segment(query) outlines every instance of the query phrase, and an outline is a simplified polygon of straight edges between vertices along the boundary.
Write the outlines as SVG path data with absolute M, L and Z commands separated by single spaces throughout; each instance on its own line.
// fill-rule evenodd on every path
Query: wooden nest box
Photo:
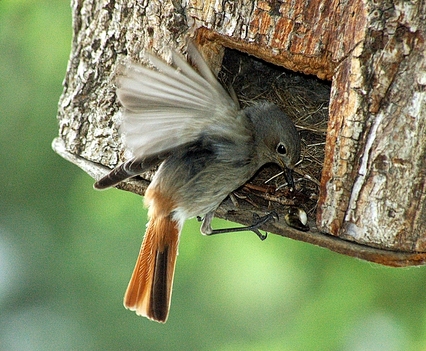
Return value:
M 214 70 L 226 84 L 241 81 L 235 89 L 243 103 L 257 97 L 273 99 L 285 108 L 300 129 L 304 144 L 303 160 L 297 172 L 299 198 L 294 199 L 279 191 L 279 178 L 264 184 L 273 170 L 262 170 L 258 176 L 239 192 L 238 207 L 226 200 L 217 211 L 218 216 L 246 224 L 250 223 L 253 212 L 273 208 L 279 212 L 292 205 L 304 207 L 309 214 L 311 231 L 305 233 L 289 227 L 281 221 L 267 225 L 265 229 L 274 233 L 322 246 L 344 254 L 391 266 L 423 265 L 426 258 L 426 12 L 424 2 L 386 2 L 351 0 L 344 2 L 331 0 L 283 2 L 279 1 L 234 1 L 188 0 L 183 8 L 177 0 L 139 2 L 135 1 L 85 0 L 73 3 L 73 43 L 58 114 L 60 136 L 52 143 L 56 152 L 98 178 L 127 157 L 118 133 L 119 107 L 115 93 L 115 69 L 117 63 L 129 59 L 137 61 L 144 48 L 165 56 L 171 47 L 184 52 L 188 38 L 193 37 Z M 149 181 L 135 179 L 119 186 L 123 189 L 142 194 Z

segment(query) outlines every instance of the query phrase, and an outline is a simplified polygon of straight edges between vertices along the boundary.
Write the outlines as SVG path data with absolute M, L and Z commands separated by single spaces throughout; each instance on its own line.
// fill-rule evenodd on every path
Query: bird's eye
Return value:
M 286 147 L 281 143 L 279 143 L 276 149 L 277 153 L 281 155 L 285 155 L 287 152 Z

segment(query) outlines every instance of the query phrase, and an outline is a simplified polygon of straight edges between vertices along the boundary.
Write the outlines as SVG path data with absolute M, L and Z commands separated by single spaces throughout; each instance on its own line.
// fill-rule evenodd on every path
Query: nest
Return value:
M 249 202 L 256 207 L 266 207 L 275 209 L 279 206 L 297 206 L 303 208 L 311 219 L 315 218 L 319 189 L 324 158 L 324 152 L 328 118 L 328 109 L 331 86 L 330 82 L 320 80 L 313 76 L 308 76 L 290 71 L 278 66 L 273 65 L 238 51 L 226 49 L 219 78 L 225 87 L 232 87 L 238 98 L 242 108 L 250 105 L 259 100 L 265 100 L 275 103 L 293 120 L 300 134 L 302 141 L 302 150 L 301 159 L 294 173 L 294 177 L 296 189 L 292 191 L 288 188 L 284 174 L 278 166 L 270 165 L 261 169 L 255 177 L 234 195 Z

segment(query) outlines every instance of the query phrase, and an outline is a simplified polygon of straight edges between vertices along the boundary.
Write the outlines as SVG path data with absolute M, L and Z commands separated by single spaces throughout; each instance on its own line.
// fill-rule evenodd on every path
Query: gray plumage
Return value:
M 179 183 L 177 189 L 184 188 L 181 193 L 187 193 L 181 178 L 191 187 L 200 181 L 203 193 L 219 194 L 223 198 L 209 197 L 207 201 L 214 204 L 201 207 L 213 209 L 231 192 L 249 180 L 260 167 L 269 162 L 277 163 L 282 167 L 293 168 L 300 156 L 300 139 L 292 120 L 274 104 L 262 101 L 242 111 L 214 76 L 193 44 L 189 44 L 188 53 L 200 73 L 198 73 L 173 50 L 171 66 L 149 52 L 145 56 L 157 69 L 148 68 L 132 63 L 120 68 L 122 74 L 118 79 L 117 95 L 124 108 L 122 124 L 120 130 L 124 135 L 125 144 L 134 153 L 134 158 L 121 165 L 95 184 L 95 188 L 101 189 L 110 187 L 128 178 L 142 173 L 167 160 L 157 178 L 167 169 L 174 184 Z M 185 178 L 181 175 L 187 173 L 182 169 L 177 180 L 172 174 L 180 173 L 174 168 L 181 168 L 180 163 L 191 170 Z M 190 217 L 206 214 L 200 207 L 199 213 L 196 209 L 189 211 Z M 277 153 L 277 148 L 280 143 L 286 148 L 286 154 Z M 208 185 L 205 181 L 212 182 L 217 180 L 218 185 Z
M 291 170 L 300 157 L 300 139 L 292 120 L 275 105 L 264 101 L 242 110 L 216 79 L 194 45 L 190 44 L 187 53 L 197 68 L 197 72 L 173 50 L 170 65 L 150 53 L 144 55 L 156 69 L 130 63 L 120 68 L 117 95 L 124 108 L 121 129 L 127 147 L 133 152 L 134 158 L 119 166 L 106 176 L 95 183 L 95 188 L 102 189 L 144 172 L 156 165 L 160 166 L 147 190 L 146 202 L 149 207 L 150 220 L 139 257 L 125 296 L 125 306 L 149 318 L 163 322 L 167 319 L 178 239 L 184 220 L 197 216 L 204 216 L 202 230 L 206 235 L 212 232 L 210 223 L 215 210 L 227 195 L 247 182 L 263 164 L 272 162 Z

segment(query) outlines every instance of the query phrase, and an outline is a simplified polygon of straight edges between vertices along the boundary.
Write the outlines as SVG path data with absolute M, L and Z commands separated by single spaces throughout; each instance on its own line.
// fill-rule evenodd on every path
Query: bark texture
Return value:
M 74 35 L 71 54 L 58 111 L 59 138 L 54 141 L 54 150 L 97 178 L 127 157 L 118 133 L 120 114 L 115 92 L 115 67 L 122 59 L 139 61 L 139 53 L 148 48 L 167 58 L 170 47 L 183 51 L 187 37 L 195 37 L 216 72 L 220 68 L 224 46 L 237 49 L 292 70 L 332 80 L 329 120 L 316 222 L 311 222 L 311 232 L 303 233 L 288 227 L 280 221 L 267 227 L 272 232 L 326 247 L 341 253 L 392 266 L 423 264 L 426 258 L 426 58 L 426 1 L 387 1 L 383 2 L 352 0 L 292 1 L 288 2 L 240 0 L 233 1 L 169 0 L 161 1 L 81 0 L 72 2 Z M 225 203 L 217 213 L 222 217 L 246 223 L 252 219 L 250 209 L 232 209 Z M 133 181 L 120 187 L 142 194 L 147 182 Z
M 330 105 L 330 119 L 327 137 L 325 164 L 322 179 L 322 194 L 319 204 L 318 219 L 319 229 L 344 238 L 375 247 L 406 251 L 425 251 L 426 207 L 425 197 L 426 135 L 425 123 L 426 111 L 426 72 L 425 47 L 426 11 L 425 2 L 388 2 L 375 5 L 370 3 L 361 27 L 357 26 L 360 33 L 353 49 L 337 68 L 334 76 Z

